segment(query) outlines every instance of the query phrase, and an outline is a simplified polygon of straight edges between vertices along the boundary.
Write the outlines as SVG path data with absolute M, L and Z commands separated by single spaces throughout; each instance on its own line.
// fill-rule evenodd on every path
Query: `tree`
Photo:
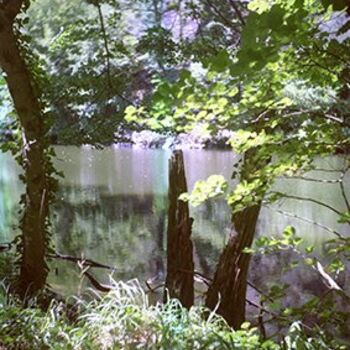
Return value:
M 167 242 L 167 274 L 165 284 L 165 301 L 169 298 L 175 298 L 179 299 L 183 306 L 189 309 L 194 305 L 194 273 L 193 250 L 193 246 L 191 238 L 193 220 L 189 215 L 189 210 L 188 203 L 179 200 L 180 193 L 187 192 L 187 184 L 185 172 L 183 155 L 182 151 L 175 151 L 172 156 L 169 162 L 169 200 L 168 219 Z
M 205 69 L 203 74 L 195 76 L 188 71 L 183 71 L 175 85 L 162 81 L 155 93 L 151 107 L 152 125 L 180 130 L 188 130 L 195 124 L 200 123 L 204 131 L 213 132 L 225 128 L 236 131 L 230 142 L 235 151 L 242 154 L 243 160 L 234 175 L 239 175 L 239 184 L 227 197 L 233 213 L 234 234 L 229 240 L 219 260 L 218 268 L 208 294 L 207 305 L 213 309 L 222 297 L 218 310 L 234 328 L 239 328 L 244 319 L 246 280 L 251 245 L 255 234 L 255 225 L 261 204 L 271 203 L 283 197 L 284 193 L 272 193 L 271 187 L 275 179 L 281 176 L 292 176 L 314 168 L 314 157 L 325 156 L 339 152 L 346 153 L 349 148 L 349 115 L 348 86 L 349 38 L 344 37 L 350 21 L 343 10 L 348 10 L 346 2 L 294 1 L 279 0 L 273 1 L 256 0 L 248 3 L 249 15 L 243 19 L 245 23 L 238 48 L 226 47 L 211 57 L 206 57 L 200 62 Z M 331 33 L 324 29 L 342 10 L 344 18 L 343 24 L 333 27 Z M 135 121 L 140 116 L 146 118 L 148 111 L 129 108 L 127 112 L 130 119 Z M 349 224 L 347 211 L 340 215 L 340 221 Z M 316 260 L 313 265 L 317 271 Z
M 26 192 L 22 199 L 24 209 L 20 227 L 22 231 L 21 239 L 19 244 L 21 255 L 19 278 L 15 289 L 23 298 L 33 296 L 45 286 L 48 269 L 45 258 L 48 244 L 48 228 L 49 204 L 52 199 L 52 193 L 54 181 L 50 176 L 53 170 L 50 160 L 47 134 L 48 128 L 48 121 L 43 111 L 43 102 L 39 87 L 31 69 L 28 59 L 24 42 L 19 30 L 20 24 L 19 15 L 24 12 L 28 4 L 22 0 L 5 0 L 0 3 L 0 66 L 3 71 L 16 111 L 22 131 L 21 149 L 17 158 L 23 167 L 24 171 L 22 178 L 26 186 Z

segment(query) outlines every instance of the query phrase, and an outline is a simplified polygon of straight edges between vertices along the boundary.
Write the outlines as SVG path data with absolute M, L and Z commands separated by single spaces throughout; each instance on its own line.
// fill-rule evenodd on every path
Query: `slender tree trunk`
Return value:
M 175 151 L 170 159 L 169 168 L 169 199 L 168 220 L 167 243 L 167 266 L 166 289 L 165 300 L 167 297 L 179 299 L 184 307 L 189 308 L 194 304 L 194 273 L 193 250 L 193 245 L 191 240 L 192 226 L 193 219 L 189 217 L 189 210 L 188 203 L 178 200 L 181 193 L 187 192 L 187 186 L 185 174 L 183 155 L 182 151 Z
M 24 181 L 26 185 L 26 192 L 24 198 L 25 208 L 21 223 L 22 235 L 22 258 L 20 268 L 20 273 L 17 290 L 22 297 L 33 295 L 45 286 L 48 269 L 45 260 L 46 236 L 46 220 L 48 216 L 48 204 L 49 200 L 47 170 L 45 154 L 46 147 L 44 122 L 38 92 L 35 87 L 31 75 L 20 51 L 18 39 L 15 33 L 14 20 L 22 5 L 22 1 L 11 0 L 0 6 L 0 67 L 4 72 L 10 93 L 23 130 L 23 155 Z
M 206 306 L 212 310 L 218 305 L 217 313 L 223 316 L 230 326 L 236 329 L 240 328 L 241 324 L 245 321 L 245 310 L 247 282 L 247 276 L 250 260 L 250 254 L 243 253 L 243 249 L 251 246 L 254 238 L 258 216 L 260 211 L 260 206 L 254 206 L 245 209 L 234 216 L 233 221 L 233 228 L 229 240 L 220 257 L 213 281 L 208 291 L 206 301 Z
M 260 203 L 253 206 L 248 207 L 243 210 L 236 213 L 232 216 L 232 228 L 229 240 L 220 257 L 212 284 L 211 284 L 207 293 L 206 306 L 213 311 L 217 306 L 217 313 L 223 316 L 230 326 L 237 330 L 245 320 L 246 290 L 247 292 L 247 277 L 251 255 L 243 252 L 245 248 L 251 247 L 255 235 L 257 222 L 261 207 Z M 255 157 L 255 151 L 251 150 L 246 153 L 243 165 L 241 171 L 241 180 L 251 180 L 255 169 L 260 165 L 266 164 L 266 161 L 258 161 Z
M 107 33 L 106 32 L 105 26 L 104 19 L 100 3 L 98 2 L 97 1 L 96 5 L 98 12 L 101 29 L 104 44 L 106 59 L 106 69 L 108 86 L 111 94 L 113 89 L 111 75 L 111 67 L 110 60 L 111 54 L 109 49 Z
M 156 28 L 160 28 L 162 27 L 163 7 L 163 0 L 152 0 L 153 10 L 155 26 Z M 157 55 L 155 58 L 158 65 L 160 69 L 164 72 L 165 72 L 165 68 L 163 60 L 163 55 Z

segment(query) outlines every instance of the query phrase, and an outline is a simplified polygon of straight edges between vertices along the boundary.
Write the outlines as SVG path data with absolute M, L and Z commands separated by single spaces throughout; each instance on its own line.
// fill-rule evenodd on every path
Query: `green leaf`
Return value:
M 227 51 L 225 50 L 221 50 L 210 62 L 211 67 L 214 71 L 218 72 L 222 72 L 225 71 L 228 67 L 230 63 L 230 57 Z

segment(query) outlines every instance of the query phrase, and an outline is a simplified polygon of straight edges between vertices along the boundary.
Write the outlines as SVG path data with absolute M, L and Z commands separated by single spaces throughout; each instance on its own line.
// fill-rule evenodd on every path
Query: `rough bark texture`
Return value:
M 45 261 L 46 233 L 45 224 L 48 214 L 48 188 L 46 170 L 44 137 L 45 133 L 44 122 L 38 94 L 34 86 L 32 78 L 20 51 L 17 37 L 14 28 L 14 19 L 23 2 L 14 0 L 3 3 L 0 7 L 0 67 L 4 73 L 11 96 L 23 130 L 23 144 L 24 175 L 26 184 L 25 203 L 25 208 L 21 226 L 23 234 L 23 250 L 18 287 L 17 291 L 24 297 L 33 295 L 45 285 L 48 270 Z
M 228 242 L 223 252 L 220 257 L 216 272 L 212 283 L 208 291 L 206 301 L 206 306 L 213 310 L 220 303 L 216 312 L 223 316 L 230 326 L 236 329 L 240 328 L 241 324 L 245 321 L 245 311 L 247 280 L 247 276 L 250 260 L 250 255 L 242 252 L 244 248 L 251 246 L 255 233 L 256 223 L 260 210 L 260 206 L 255 206 L 246 209 L 239 213 L 234 215 L 232 232 Z
M 217 313 L 223 316 L 230 326 L 237 330 L 245 320 L 245 313 L 247 282 L 247 277 L 251 254 L 243 253 L 243 249 L 251 247 L 255 235 L 257 222 L 261 207 L 261 204 L 256 204 L 232 215 L 232 228 L 228 242 L 220 257 L 214 277 L 213 281 L 208 290 L 206 300 L 206 306 L 212 310 L 217 309 Z M 255 151 L 253 150 L 246 153 L 244 163 L 241 170 L 241 180 L 245 180 L 249 181 L 254 175 L 254 169 L 259 166 L 259 162 L 255 157 Z M 264 160 L 260 165 L 267 164 Z
M 193 245 L 191 240 L 192 224 L 192 219 L 189 215 L 189 209 L 188 204 L 178 199 L 181 193 L 187 192 L 187 188 L 184 165 L 183 156 L 182 151 L 175 151 L 170 159 L 169 168 L 169 200 L 168 219 L 167 242 L 167 265 L 166 290 L 165 299 L 169 295 L 170 298 L 178 298 L 184 307 L 189 308 L 194 304 L 194 273 L 193 250 Z

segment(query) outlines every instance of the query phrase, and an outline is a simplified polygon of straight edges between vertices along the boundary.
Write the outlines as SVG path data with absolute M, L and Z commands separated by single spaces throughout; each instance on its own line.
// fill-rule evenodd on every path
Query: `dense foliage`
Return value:
M 17 43 L 21 53 L 37 109 L 29 113 L 29 123 L 23 116 L 23 109 L 12 105 L 5 82 L 10 78 L 4 72 L 0 79 L 0 142 L 2 151 L 12 151 L 27 175 L 21 177 L 27 186 L 27 196 L 23 196 L 24 212 L 31 204 L 28 194 L 36 195 L 35 212 L 43 223 L 43 238 L 42 266 L 49 253 L 49 206 L 53 201 L 57 185 L 51 159 L 54 155 L 50 144 L 92 144 L 99 147 L 126 138 L 131 130 L 150 130 L 168 135 L 195 131 L 209 140 L 224 134 L 233 151 L 240 155 L 230 180 L 217 175 L 196 183 L 193 192 L 182 194 L 180 199 L 195 206 L 215 197 L 224 197 L 231 210 L 234 233 L 229 238 L 215 275 L 209 284 L 214 285 L 221 266 L 231 267 L 229 248 L 238 262 L 253 254 L 265 255 L 291 251 L 296 258 L 290 269 L 303 265 L 317 275 L 326 288 L 326 292 L 317 292 L 297 306 L 287 303 L 289 285 L 266 284 L 260 296 L 259 314 L 256 318 L 256 329 L 243 324 L 241 330 L 234 331 L 215 312 L 223 313 L 218 304 L 209 311 L 196 307 L 186 310 L 176 301 L 150 306 L 140 286 L 117 283 L 108 294 L 89 303 L 80 300 L 75 307 L 73 321 L 66 305 L 54 303 L 45 313 L 36 306 L 25 308 L 2 293 L 0 317 L 0 345 L 6 347 L 68 349 L 111 348 L 192 349 L 345 349 L 348 344 L 350 290 L 340 277 L 349 271 L 350 236 L 315 221 L 335 237 L 324 244 L 325 259 L 321 259 L 313 246 L 306 246 L 293 227 L 288 226 L 277 238 L 268 234 L 241 245 L 242 233 L 254 239 L 256 221 L 261 208 L 275 205 L 286 199 L 303 200 L 328 209 L 337 215 L 338 222 L 347 233 L 350 223 L 350 198 L 343 180 L 350 169 L 350 75 L 349 4 L 344 0 L 265 0 L 239 1 L 86 0 L 60 1 L 36 0 L 27 11 L 22 11 L 14 25 Z M 279 178 L 300 178 L 306 181 L 323 182 L 304 173 L 329 171 L 318 167 L 318 159 L 336 154 L 343 158 L 343 167 L 336 170 L 340 177 L 328 181 L 338 186 L 343 208 L 335 208 L 320 200 L 299 197 L 288 191 L 276 190 L 274 186 Z M 24 232 L 16 254 L 22 258 L 27 235 L 23 218 L 19 228 Z M 265 324 L 270 322 L 282 333 L 266 340 Z M 41 153 L 32 157 L 42 168 L 36 174 L 28 155 L 37 145 Z M 32 122 L 38 122 L 38 134 L 31 135 Z M 245 288 L 243 292 L 238 298 L 245 306 Z M 26 225 L 35 233 L 37 224 Z M 37 179 L 42 179 L 43 186 L 37 189 Z M 11 88 L 12 98 L 20 90 Z M 267 322 L 263 317 L 264 313 L 272 317 Z M 0 2 L 0 11 L 8 2 Z M 249 261 L 244 266 L 248 271 Z

